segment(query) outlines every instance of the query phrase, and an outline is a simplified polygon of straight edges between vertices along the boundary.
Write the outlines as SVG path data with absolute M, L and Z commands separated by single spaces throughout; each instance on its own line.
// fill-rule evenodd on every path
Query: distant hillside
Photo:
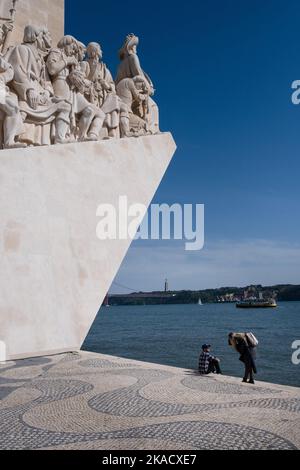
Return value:
M 278 300 L 281 301 L 300 301 L 300 286 L 298 285 L 291 285 L 287 286 L 282 286 L 282 287 L 279 291 L 278 296 Z
M 223 287 L 223 288 L 192 291 L 185 290 L 181 291 L 163 292 L 138 292 L 126 295 L 109 295 L 109 305 L 146 305 L 173 304 L 197 304 L 200 298 L 203 303 L 216 303 L 220 299 L 232 294 L 236 297 L 242 296 L 247 287 L 240 288 L 236 287 Z M 300 285 L 286 285 L 264 286 L 254 286 L 268 296 L 269 291 L 270 292 L 276 293 L 278 301 L 300 301 Z

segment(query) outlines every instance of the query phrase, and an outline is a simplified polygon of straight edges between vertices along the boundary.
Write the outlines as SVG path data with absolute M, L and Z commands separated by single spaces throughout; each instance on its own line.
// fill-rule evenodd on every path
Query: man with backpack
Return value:
M 240 355 L 240 360 L 244 363 L 245 367 L 245 371 L 244 375 L 243 382 L 247 383 L 254 384 L 254 376 L 257 372 L 255 361 L 256 357 L 256 347 L 258 344 L 256 337 L 251 333 L 230 333 L 228 336 L 228 342 L 229 346 L 233 347 Z

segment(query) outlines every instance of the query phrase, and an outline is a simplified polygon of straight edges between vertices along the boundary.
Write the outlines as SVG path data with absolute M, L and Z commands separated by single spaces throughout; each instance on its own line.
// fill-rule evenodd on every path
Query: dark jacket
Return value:
M 245 340 L 241 338 L 237 338 L 236 341 L 236 348 L 237 350 L 240 354 L 240 361 L 252 368 L 254 373 L 257 373 L 257 370 L 255 361 L 256 357 L 256 348 L 252 347 L 249 346 Z

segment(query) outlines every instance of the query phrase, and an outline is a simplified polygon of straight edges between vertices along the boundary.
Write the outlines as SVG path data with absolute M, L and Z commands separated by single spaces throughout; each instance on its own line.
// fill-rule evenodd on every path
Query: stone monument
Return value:
M 153 99 L 154 87 L 151 80 L 141 67 L 137 51 L 139 40 L 134 34 L 128 34 L 120 51 L 120 63 L 116 80 L 104 62 L 101 44 L 92 41 L 86 46 L 75 37 L 63 35 L 63 1 L 21 0 L 1 3 L 0 46 L 0 226 L 0 343 L 6 345 L 7 359 L 13 359 L 75 350 L 79 350 L 130 245 L 131 240 L 100 240 L 96 238 L 97 208 L 102 202 L 118 206 L 119 196 L 127 196 L 128 202 L 149 205 L 174 153 L 176 147 L 170 133 L 160 133 L 158 108 Z M 54 11 L 60 11 L 62 18 L 55 22 Z M 28 11 L 35 11 L 34 24 Z M 22 40 L 18 39 L 23 26 Z

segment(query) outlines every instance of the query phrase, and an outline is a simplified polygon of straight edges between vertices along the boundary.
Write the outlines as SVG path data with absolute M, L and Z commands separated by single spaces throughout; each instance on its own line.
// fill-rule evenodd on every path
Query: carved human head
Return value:
M 87 50 L 86 45 L 81 42 L 77 41 L 78 51 L 78 61 L 80 62 L 84 60 Z
M 102 52 L 102 50 L 100 44 L 95 42 L 92 42 L 88 44 L 87 49 L 87 54 L 89 59 L 97 60 L 101 60 L 103 55 Z
M 50 32 L 47 27 L 42 27 L 41 29 L 40 27 L 40 32 L 38 38 L 37 37 L 38 47 L 39 49 L 44 52 L 49 52 L 52 46 L 52 37 Z
M 40 33 L 40 28 L 37 27 L 32 25 L 27 25 L 24 30 L 24 35 L 23 42 L 32 44 L 36 42 Z
M 76 39 L 72 36 L 70 35 L 65 35 L 59 42 L 57 46 L 58 48 L 63 49 L 64 53 L 68 56 L 74 56 L 79 53 L 78 52 L 78 43 Z
M 130 55 L 138 53 L 137 52 L 137 47 L 139 43 L 139 38 L 132 33 L 127 36 L 123 45 L 119 52 L 120 60 L 124 60 L 124 58 Z

